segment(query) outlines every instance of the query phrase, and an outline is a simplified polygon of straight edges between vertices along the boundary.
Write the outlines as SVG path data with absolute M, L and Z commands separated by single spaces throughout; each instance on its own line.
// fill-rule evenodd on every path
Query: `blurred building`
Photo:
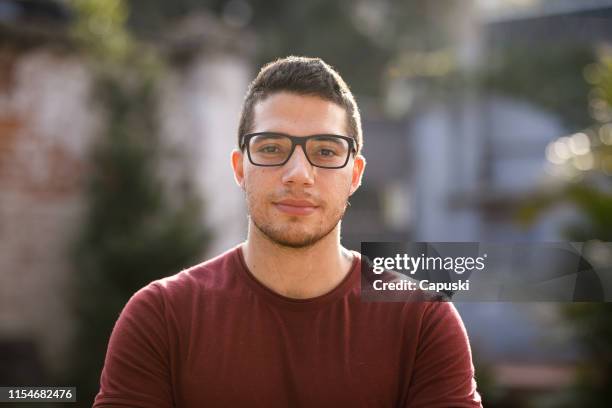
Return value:
M 15 384 L 21 381 L 39 381 L 61 371 L 66 361 L 76 358 L 67 348 L 71 339 L 72 324 L 69 303 L 71 279 L 78 273 L 71 264 L 70 250 L 85 209 L 84 184 L 88 168 L 89 148 L 100 134 L 101 116 L 91 98 L 93 78 L 84 59 L 71 44 L 66 30 L 72 16 L 62 2 L 46 1 L 0 1 L 0 383 Z M 160 121 L 165 144 L 182 159 L 164 161 L 163 174 L 170 182 L 186 171 L 190 172 L 205 203 L 205 222 L 213 232 L 212 242 L 202 258 L 215 254 L 244 239 L 246 222 L 241 191 L 233 181 L 229 157 L 234 144 L 240 106 L 251 75 L 249 44 L 237 41 L 233 34 L 207 15 L 199 15 L 185 21 L 165 37 L 162 45 L 173 63 L 168 77 L 162 85 L 164 97 L 160 109 Z
M 546 175 L 545 171 L 547 163 L 544 153 L 547 144 L 568 132 L 555 116 L 529 103 L 496 95 L 472 95 L 468 94 L 433 106 L 413 120 L 411 128 L 411 150 L 405 153 L 419 170 L 414 174 L 412 195 L 415 223 L 415 235 L 416 240 L 433 241 L 537 242 L 561 240 L 561 228 L 567 217 L 550 217 L 534 226 L 527 228 L 517 225 L 515 212 L 522 199 L 540 187 Z
M 361 188 L 349 199 L 350 205 L 342 222 L 342 242 L 347 247 L 359 251 L 361 241 L 407 241 L 411 236 L 411 224 L 409 202 L 410 175 L 414 168 L 406 158 L 409 143 L 406 137 L 407 125 L 405 120 L 390 121 L 379 117 L 370 112 L 363 116 L 364 147 L 362 152 L 367 161 Z

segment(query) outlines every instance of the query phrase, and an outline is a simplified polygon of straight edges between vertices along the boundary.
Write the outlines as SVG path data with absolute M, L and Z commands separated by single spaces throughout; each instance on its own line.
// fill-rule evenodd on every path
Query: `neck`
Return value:
M 340 245 L 340 223 L 325 237 L 310 246 L 302 248 L 293 248 L 280 245 L 272 241 L 249 221 L 248 237 L 242 248 L 246 264 L 254 277 L 271 290 L 286 297 L 301 299 L 310 298 L 322 295 L 334 289 L 345 277 L 350 271 L 353 259 L 352 253 Z

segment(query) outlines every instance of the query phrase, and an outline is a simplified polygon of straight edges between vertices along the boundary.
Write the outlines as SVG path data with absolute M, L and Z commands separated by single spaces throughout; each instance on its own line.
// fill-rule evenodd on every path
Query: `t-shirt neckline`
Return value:
M 301 299 L 291 298 L 280 294 L 267 287 L 256 278 L 247 266 L 242 249 L 242 245 L 237 245 L 235 253 L 240 265 L 240 274 L 246 281 L 251 288 L 258 294 L 281 307 L 297 310 L 312 310 L 340 299 L 359 282 L 360 256 L 358 252 L 351 250 L 353 257 L 351 268 L 339 284 L 328 292 L 315 297 Z

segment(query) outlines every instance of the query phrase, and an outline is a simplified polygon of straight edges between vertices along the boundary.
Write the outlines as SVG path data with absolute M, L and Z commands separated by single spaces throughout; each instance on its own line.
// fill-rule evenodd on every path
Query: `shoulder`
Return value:
M 461 318 L 454 305 L 450 302 L 429 302 L 424 304 L 418 331 L 411 383 L 406 406 L 447 406 L 482 407 L 480 395 L 477 390 L 474 374 L 471 349 L 467 333 Z
M 192 299 L 197 293 L 218 291 L 230 285 L 235 276 L 232 272 L 239 268 L 238 247 L 234 247 L 212 258 L 187 268 L 173 275 L 153 281 L 137 291 L 131 298 L 129 302 L 154 303 L 161 307 L 170 303 L 174 304 L 183 300 Z
M 452 362 L 461 362 L 464 372 L 474 372 L 471 360 L 471 349 L 467 331 L 461 317 L 452 302 L 424 302 L 422 306 L 417 332 L 417 358 L 421 358 L 431 362 L 436 361 L 444 361 L 448 364 L 453 364 Z
M 452 333 L 456 336 L 463 338 L 467 340 L 467 334 L 461 318 L 453 303 L 448 301 L 439 301 L 435 302 L 425 302 L 424 304 L 422 325 L 426 332 L 431 334 L 435 333 L 444 334 Z

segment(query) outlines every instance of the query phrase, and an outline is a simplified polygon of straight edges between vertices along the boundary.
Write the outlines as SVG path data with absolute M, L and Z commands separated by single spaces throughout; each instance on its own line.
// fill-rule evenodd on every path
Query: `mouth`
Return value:
M 317 210 L 318 206 L 310 201 L 304 200 L 281 200 L 273 203 L 276 209 L 283 213 L 290 215 L 297 215 L 302 216 L 309 215 L 313 213 Z

